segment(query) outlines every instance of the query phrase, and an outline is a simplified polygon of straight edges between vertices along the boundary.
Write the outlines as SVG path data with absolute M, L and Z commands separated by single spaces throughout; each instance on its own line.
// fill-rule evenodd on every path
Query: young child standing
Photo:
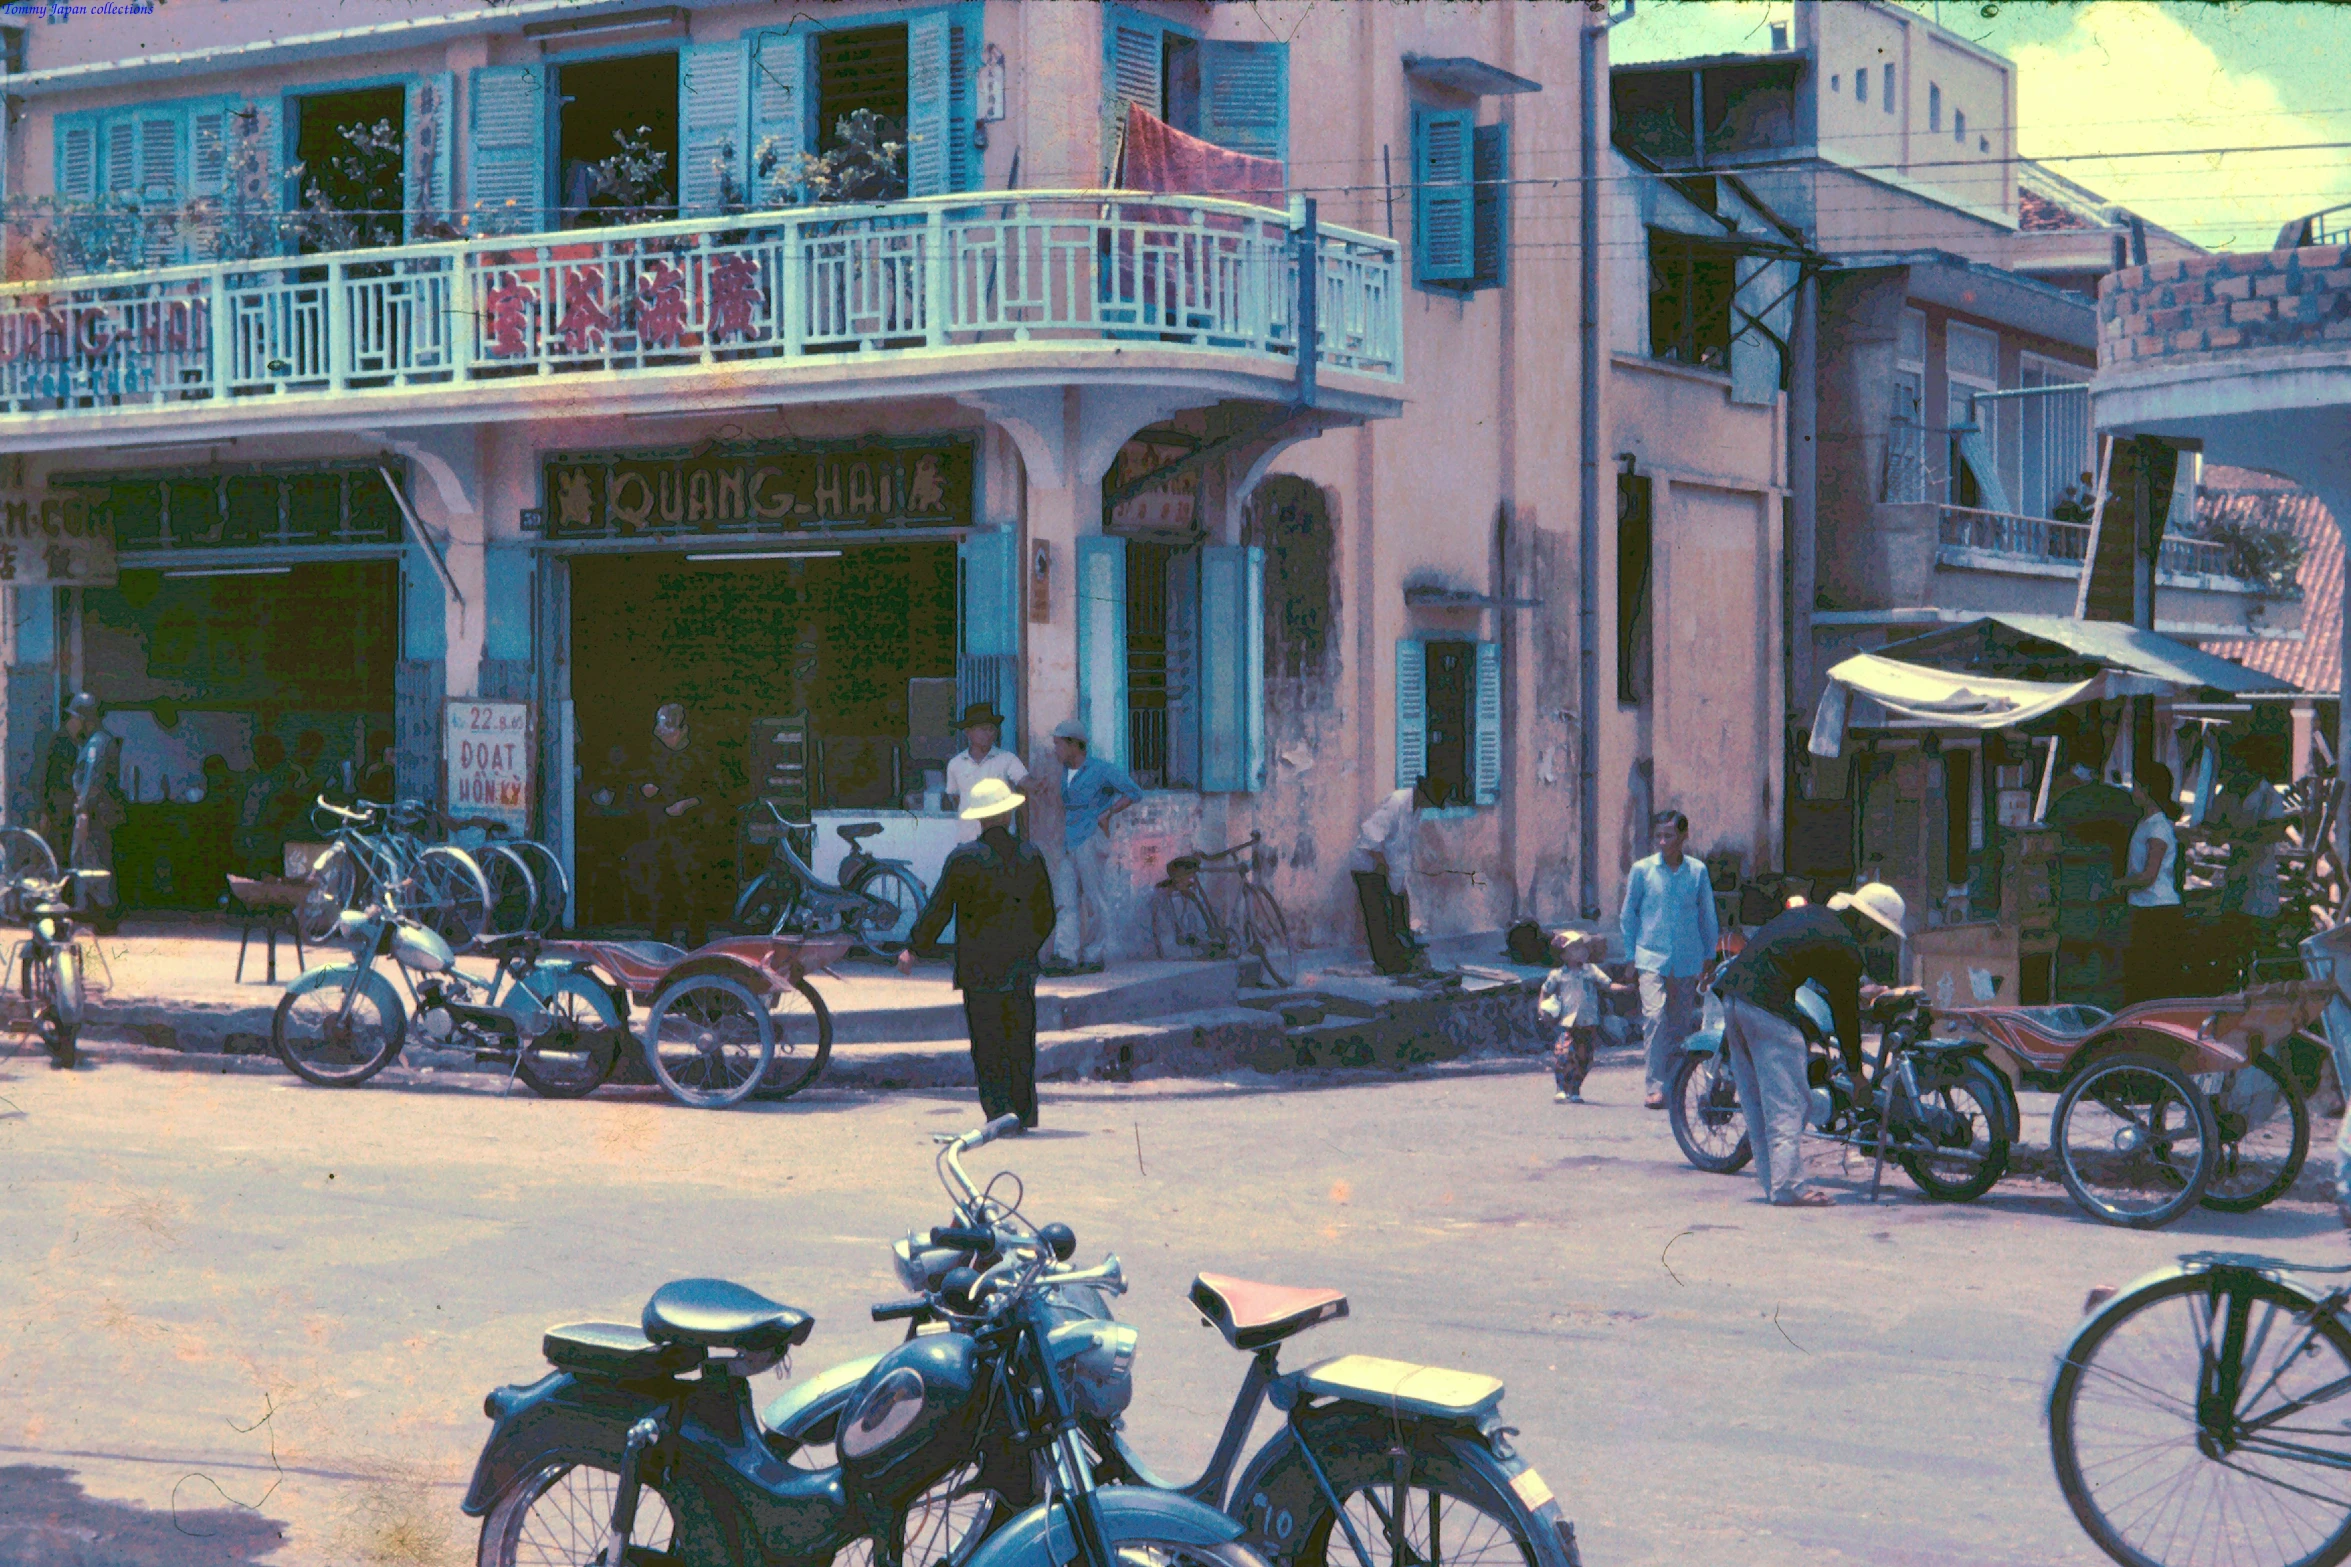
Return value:
M 1613 982 L 1605 971 L 1592 961 L 1594 940 L 1571 931 L 1556 932 L 1552 942 L 1558 965 L 1545 980 L 1539 998 L 1539 1014 L 1560 1028 L 1552 1055 L 1557 1103 L 1582 1103 L 1581 1087 L 1591 1067 L 1602 1016 L 1602 994 L 1626 992 L 1633 987 Z

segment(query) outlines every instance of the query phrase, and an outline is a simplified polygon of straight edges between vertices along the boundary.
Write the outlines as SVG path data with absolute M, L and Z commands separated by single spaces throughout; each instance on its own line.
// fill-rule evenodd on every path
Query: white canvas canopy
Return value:
M 1879 728 L 1886 721 L 1865 708 L 1857 715 L 1852 708 L 1856 698 L 1895 719 L 1943 727 L 1990 731 L 2014 727 L 2068 706 L 2130 696 L 2173 695 L 2192 689 L 2192 684 L 2143 673 L 2109 670 L 2075 683 L 2041 682 L 1939 670 L 1871 654 L 1858 654 L 1832 667 L 1812 728 L 1809 748 L 1814 755 L 1838 757 L 1848 724 Z

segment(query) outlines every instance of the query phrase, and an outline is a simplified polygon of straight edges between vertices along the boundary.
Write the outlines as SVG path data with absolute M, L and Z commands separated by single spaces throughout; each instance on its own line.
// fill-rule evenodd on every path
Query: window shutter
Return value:
M 104 172 L 103 189 L 109 196 L 136 197 L 136 152 L 131 115 L 110 116 L 104 124 Z
M 1963 428 L 1957 432 L 1957 444 L 1960 456 L 1976 479 L 1980 509 L 2005 514 L 2012 511 L 1989 440 L 1981 428 Z
M 1090 753 L 1125 767 L 1128 762 L 1128 715 L 1126 607 L 1127 564 L 1125 538 L 1097 535 L 1077 539 L 1078 716 L 1090 732 Z
M 1473 276 L 1473 200 L 1471 187 L 1473 126 L 1468 111 L 1414 110 L 1414 239 L 1417 279 L 1422 282 L 1466 282 Z
M 1276 42 L 1208 42 L 1199 44 L 1201 84 L 1200 133 L 1203 138 L 1236 151 L 1286 161 L 1288 121 L 1287 45 Z
M 82 202 L 94 200 L 98 192 L 99 128 L 96 120 L 86 117 L 60 120 L 57 131 L 56 188 L 61 199 Z
M 268 98 L 237 100 L 229 117 L 229 180 L 243 179 L 243 189 L 236 194 L 245 212 L 270 225 L 270 231 L 260 253 L 278 253 L 284 249 L 284 231 L 274 221 L 283 208 L 284 156 L 280 99 Z
M 908 56 L 907 72 L 908 114 L 906 166 L 909 196 L 944 195 L 951 187 L 950 131 L 949 26 L 945 14 L 935 11 L 920 14 L 906 24 Z
M 949 188 L 957 192 L 973 190 L 978 184 L 976 150 L 972 145 L 974 114 L 970 31 L 959 21 L 950 26 L 948 48 L 949 86 L 948 100 L 949 156 Z
M 406 92 L 405 119 L 404 237 L 414 243 L 425 226 L 444 219 L 453 207 L 452 174 L 452 107 L 455 99 L 454 72 L 442 71 L 410 80 Z
M 1021 604 L 1017 532 L 1007 528 L 968 535 L 958 545 L 962 582 L 958 684 L 958 703 L 991 702 L 1006 716 L 1001 742 L 1009 749 L 1017 749 L 1016 708 L 1019 668 L 1019 617 Z
M 236 106 L 236 101 L 223 99 L 199 103 L 190 109 L 190 195 L 196 199 L 218 200 L 226 195 L 230 125 Z
M 547 172 L 547 78 L 539 66 L 474 67 L 469 76 L 468 202 L 484 233 L 527 233 L 542 229 L 549 182 Z
M 134 117 L 135 172 L 133 193 L 146 203 L 169 205 L 181 200 L 185 184 L 183 148 L 183 119 L 177 111 L 142 112 Z
M 1506 286 L 1508 279 L 1511 203 L 1509 125 L 1498 123 L 1474 129 L 1473 143 L 1473 170 L 1476 182 L 1473 198 L 1473 287 L 1481 289 Z
M 1480 806 L 1494 805 L 1498 801 L 1501 778 L 1501 738 L 1502 714 L 1499 645 L 1494 642 L 1476 643 L 1472 760 L 1474 803 Z
M 1402 638 L 1396 643 L 1396 788 L 1411 788 L 1426 772 L 1426 654 L 1421 638 Z
M 739 39 L 721 43 L 690 45 L 681 50 L 680 91 L 680 162 L 678 188 L 682 216 L 710 215 L 724 210 L 730 194 L 742 201 L 747 194 L 744 177 L 747 139 L 747 45 Z
M 1119 5 L 1102 7 L 1104 47 L 1103 92 L 1105 182 L 1114 177 L 1118 149 L 1130 105 L 1138 104 L 1155 117 L 1164 112 L 1164 23 Z
M 1201 550 L 1199 591 L 1201 699 L 1201 788 L 1208 792 L 1253 791 L 1263 787 L 1263 588 L 1264 550 L 1255 546 L 1210 546 Z
M 798 187 L 800 159 L 812 145 L 808 124 L 812 101 L 807 33 L 768 31 L 754 37 L 750 98 L 752 177 L 758 181 L 757 200 L 773 208 L 792 204 Z

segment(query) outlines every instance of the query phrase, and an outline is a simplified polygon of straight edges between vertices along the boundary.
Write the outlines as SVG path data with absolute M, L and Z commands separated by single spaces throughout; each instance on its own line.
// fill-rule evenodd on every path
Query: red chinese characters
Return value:
M 654 260 L 645 267 L 639 278 L 638 334 L 641 344 L 675 346 L 683 341 L 688 331 L 688 308 L 684 270 L 670 262 Z
M 537 301 L 537 292 L 526 279 L 513 273 L 498 273 L 491 279 L 483 294 L 484 332 L 490 355 L 500 358 L 522 358 L 531 352 L 531 320 Z
M 754 336 L 764 302 L 756 263 L 748 255 L 735 254 L 718 257 L 708 268 L 709 307 L 708 314 L 710 333 L 714 339 Z
M 577 266 L 566 269 L 562 275 L 563 311 L 558 330 L 563 349 L 572 353 L 587 353 L 602 349 L 613 326 L 612 314 L 605 301 L 605 275 L 601 267 Z

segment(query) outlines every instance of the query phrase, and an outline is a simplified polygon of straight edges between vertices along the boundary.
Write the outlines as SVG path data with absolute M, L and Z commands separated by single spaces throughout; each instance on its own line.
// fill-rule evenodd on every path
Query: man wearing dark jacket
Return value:
M 1025 1132 L 1038 1124 L 1035 1084 L 1037 956 L 1055 927 L 1054 895 L 1043 854 L 1032 844 L 1014 838 L 1006 823 L 1024 799 L 999 778 L 983 778 L 972 787 L 959 815 L 986 824 L 979 839 L 953 850 L 898 959 L 901 973 L 911 973 L 916 952 L 936 956 L 936 942 L 950 920 L 955 921 L 954 985 L 962 991 L 978 1093 L 986 1119 L 1017 1113 Z
M 1824 1205 L 1834 1200 L 1827 1193 L 1803 1187 L 1800 1144 L 1809 1100 L 1806 1045 L 1798 1021 L 1794 994 L 1808 980 L 1818 982 L 1827 994 L 1847 1074 L 1858 1085 L 1861 1073 L 1861 1007 L 1865 978 L 1862 935 L 1878 928 L 1901 937 L 1907 912 L 1898 890 L 1871 882 L 1851 893 L 1836 893 L 1826 908 L 1803 906 L 1786 911 L 1763 926 L 1712 984 L 1724 1010 L 1724 1046 L 1736 1081 L 1757 1173 L 1774 1205 Z

